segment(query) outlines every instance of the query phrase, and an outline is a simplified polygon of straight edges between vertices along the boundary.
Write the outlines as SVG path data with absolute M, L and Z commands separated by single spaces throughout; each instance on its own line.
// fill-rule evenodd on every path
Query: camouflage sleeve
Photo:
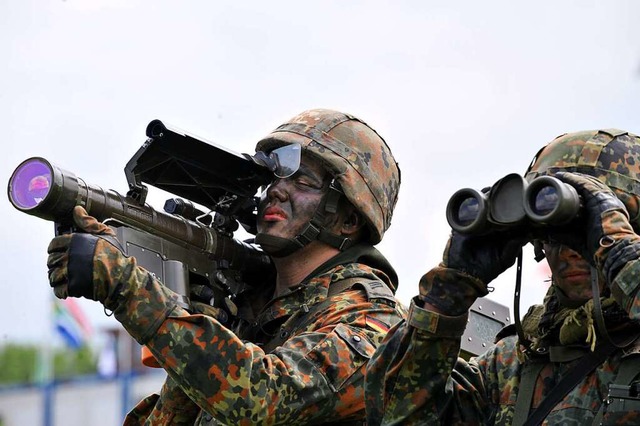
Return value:
M 171 377 L 167 377 L 160 394 L 153 394 L 139 402 L 127 415 L 124 422 L 124 426 L 146 425 L 146 424 L 172 426 L 193 425 L 199 413 L 200 409 L 182 390 Z
M 126 416 L 123 423 L 123 426 L 143 426 L 146 420 L 150 415 L 159 398 L 159 394 L 155 393 L 148 396 L 141 400 L 137 404 Z
M 391 330 L 372 358 L 367 368 L 366 383 L 368 424 L 377 425 L 453 424 L 476 425 L 489 416 L 482 377 L 476 367 L 458 358 L 460 339 L 466 326 L 467 314 L 456 317 L 450 317 L 421 308 L 423 302 L 417 297 L 412 300 L 407 319 Z
M 393 308 L 366 302 L 366 297 L 342 307 L 338 313 L 334 310 L 319 312 L 318 321 L 324 325 L 305 333 L 292 337 L 270 354 L 266 354 L 259 346 L 243 341 L 213 318 L 203 315 L 191 315 L 176 305 L 174 294 L 155 279 L 130 280 L 126 290 L 121 290 L 119 306 L 114 311 L 116 317 L 138 342 L 147 346 L 161 365 L 195 403 L 222 423 L 238 425 L 263 423 L 276 424 L 312 424 L 321 419 L 327 421 L 364 417 L 364 368 L 384 334 L 368 327 L 367 318 L 382 318 L 395 315 L 395 322 L 401 318 Z
M 629 314 L 630 318 L 640 320 L 640 299 L 639 295 L 640 283 L 640 258 L 627 263 L 616 276 L 610 286 L 613 294 L 617 301 Z

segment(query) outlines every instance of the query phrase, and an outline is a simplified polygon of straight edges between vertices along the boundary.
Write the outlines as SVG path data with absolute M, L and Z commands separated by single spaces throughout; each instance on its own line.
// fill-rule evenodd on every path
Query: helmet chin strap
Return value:
M 298 235 L 290 239 L 260 233 L 256 234 L 255 243 L 260 245 L 265 252 L 271 256 L 276 258 L 285 257 L 301 249 L 313 241 L 318 240 L 342 251 L 352 246 L 354 242 L 350 238 L 341 236 L 333 233 L 326 229 L 324 225 L 327 213 L 333 214 L 337 212 L 339 199 L 343 195 L 342 191 L 337 187 L 334 180 L 332 180 L 326 193 L 319 204 L 312 218 Z

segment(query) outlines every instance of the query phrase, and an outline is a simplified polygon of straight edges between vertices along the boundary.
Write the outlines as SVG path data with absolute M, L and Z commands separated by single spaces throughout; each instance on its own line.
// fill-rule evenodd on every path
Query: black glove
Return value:
M 479 236 L 461 234 L 453 231 L 444 252 L 442 265 L 448 268 L 457 270 L 480 280 L 486 285 L 507 269 L 513 265 L 521 249 L 527 242 L 527 238 L 520 232 L 516 230 L 510 230 L 491 233 Z
M 85 233 L 77 233 L 67 234 L 56 237 L 49 243 L 47 265 L 50 284 L 57 298 L 76 297 L 83 297 L 93 300 L 104 302 L 108 295 L 108 282 L 117 282 L 129 260 L 123 253 L 122 247 L 115 237 L 114 232 L 107 226 L 88 215 L 84 207 L 76 206 L 73 212 L 74 223 Z
M 521 231 L 512 230 L 507 232 L 494 232 L 490 234 L 480 236 L 464 235 L 453 231 L 445 249 L 442 263 L 425 274 L 420 281 L 419 287 L 421 300 L 435 307 L 443 313 L 450 315 L 460 315 L 466 312 L 478 297 L 484 296 L 488 293 L 487 284 L 512 265 L 520 252 L 527 239 Z
M 583 205 L 582 212 L 584 225 L 582 238 L 583 244 L 576 243 L 575 240 L 561 241 L 581 254 L 585 259 L 598 268 L 610 283 L 618 272 L 627 262 L 637 259 L 640 255 L 640 237 L 635 232 L 629 221 L 629 215 L 623 203 L 609 187 L 594 177 L 578 173 L 560 172 L 554 176 L 575 188 L 582 199 Z
M 145 346 L 170 315 L 182 315 L 183 295 L 178 294 L 166 287 L 144 268 L 138 266 L 135 257 L 125 256 L 120 245 L 109 228 L 92 217 L 81 207 L 76 207 L 73 212 L 74 220 L 79 228 L 89 233 L 75 233 L 56 237 L 50 242 L 48 262 L 50 283 L 56 296 L 60 298 L 73 297 L 85 297 L 102 303 L 124 327 L 131 336 Z

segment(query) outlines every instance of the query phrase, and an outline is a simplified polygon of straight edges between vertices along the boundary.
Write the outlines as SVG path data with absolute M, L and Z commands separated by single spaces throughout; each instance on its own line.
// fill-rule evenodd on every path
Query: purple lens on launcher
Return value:
M 11 189 L 10 193 L 13 204 L 20 209 L 30 209 L 37 206 L 45 199 L 49 192 L 51 187 L 52 173 L 50 167 L 45 163 L 40 160 L 34 159 L 26 162 L 19 167 L 14 174 L 11 180 Z

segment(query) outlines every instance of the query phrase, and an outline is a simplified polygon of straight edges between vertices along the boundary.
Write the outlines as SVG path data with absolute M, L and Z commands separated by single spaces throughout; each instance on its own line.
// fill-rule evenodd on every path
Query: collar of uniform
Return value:
M 357 263 L 352 263 L 345 265 L 338 265 L 323 273 L 318 275 L 299 285 L 290 289 L 290 291 L 278 297 L 273 299 L 268 303 L 260 314 L 258 319 L 259 323 L 263 324 L 285 316 L 289 316 L 300 310 L 305 310 L 326 298 L 331 284 L 349 278 L 358 277 L 362 277 L 366 279 L 379 279 L 385 274 L 366 265 Z
M 302 282 L 310 281 L 317 277 L 334 270 L 336 266 L 354 264 L 361 264 L 369 266 L 377 271 L 376 275 L 384 281 L 395 294 L 398 284 L 398 279 L 397 274 L 385 257 L 374 247 L 367 243 L 358 243 L 333 257 L 310 273 Z
M 289 289 L 289 291 L 271 300 L 265 307 L 259 315 L 258 322 L 262 324 L 290 315 L 303 308 L 304 305 L 310 306 L 325 298 L 327 294 L 333 271 L 332 270 L 311 279 L 307 282 L 296 286 Z

